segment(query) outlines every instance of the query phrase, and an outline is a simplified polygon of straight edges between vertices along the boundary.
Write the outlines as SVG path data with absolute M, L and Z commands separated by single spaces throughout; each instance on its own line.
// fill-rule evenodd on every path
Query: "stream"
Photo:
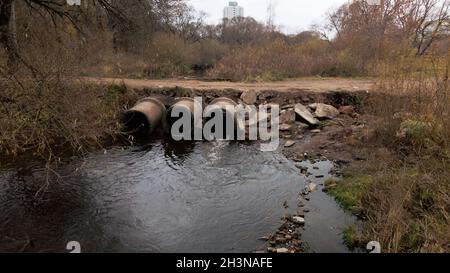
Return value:
M 308 168 L 313 175 L 308 178 L 301 175 L 296 163 L 287 159 L 281 152 L 261 152 L 257 144 L 217 142 L 175 143 L 162 139 L 142 146 L 128 147 L 114 147 L 90 154 L 82 159 L 74 157 L 50 174 L 47 184 L 46 171 L 38 164 L 29 164 L 25 167 L 1 166 L 0 171 L 0 252 L 68 252 L 65 245 L 70 241 L 79 241 L 83 252 L 247 252 L 266 249 L 265 242 L 257 239 L 275 232 L 283 222 L 281 218 L 288 210 L 297 210 L 299 194 L 310 180 L 319 185 L 329 178 L 333 163 L 329 161 L 299 163 Z M 311 252 L 348 252 L 342 241 L 342 230 L 355 221 L 353 217 L 343 212 L 331 197 L 322 192 L 320 189 L 310 195 L 311 200 L 305 204 L 310 212 L 306 214 L 306 224 L 301 239 L 308 245 Z M 285 200 L 290 208 L 284 209 Z M 36 198 L 37 191 L 43 193 Z

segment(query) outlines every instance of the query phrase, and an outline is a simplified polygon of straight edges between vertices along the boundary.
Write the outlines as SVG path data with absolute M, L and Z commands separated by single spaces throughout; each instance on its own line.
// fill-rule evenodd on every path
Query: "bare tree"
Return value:
M 442 1 L 436 0 L 417 0 L 411 8 L 410 14 L 412 25 L 412 32 L 413 42 L 417 50 L 415 55 L 420 56 L 424 55 L 440 35 L 447 30 L 450 18 L 449 15 L 450 1 L 446 0 Z
M 373 54 L 382 50 L 383 42 L 387 39 L 402 39 L 406 41 L 410 41 L 410 45 L 416 49 L 416 55 L 421 56 L 427 53 L 432 44 L 444 33 L 449 24 L 450 19 L 449 16 L 450 0 L 382 0 L 379 5 L 371 5 L 364 1 L 356 1 L 350 4 L 344 5 L 334 12 L 328 15 L 328 29 L 335 32 L 337 40 L 363 41 Z
M 16 5 L 20 3 L 26 5 L 33 12 L 43 16 L 48 15 L 56 27 L 58 19 L 64 19 L 69 21 L 78 28 L 78 17 L 82 12 L 82 8 L 68 6 L 66 0 L 0 0 L 0 45 L 6 50 L 8 61 L 7 65 L 10 72 L 13 73 L 17 68 L 18 63 L 20 62 L 24 63 L 20 56 L 17 40 L 15 11 L 16 13 Z M 104 0 L 94 0 L 93 3 L 97 4 L 110 18 L 114 18 L 118 22 L 125 24 L 129 21 L 123 12 L 115 4 L 116 1 Z

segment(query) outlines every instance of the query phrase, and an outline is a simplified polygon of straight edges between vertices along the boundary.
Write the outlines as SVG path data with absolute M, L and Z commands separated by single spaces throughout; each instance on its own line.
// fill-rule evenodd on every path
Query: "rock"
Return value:
M 333 106 L 321 103 L 318 103 L 316 107 L 316 109 L 315 114 L 317 118 L 322 119 L 331 119 L 335 118 L 340 114 L 339 110 L 334 107 Z
M 250 105 L 254 105 L 256 103 L 257 99 L 257 95 L 255 91 L 249 90 L 251 91 L 246 91 L 242 93 L 241 97 L 240 97 L 242 101 L 246 104 Z
M 282 254 L 286 253 L 289 253 L 289 250 L 286 248 L 278 248 L 277 250 L 276 248 L 276 253 L 284 253 Z
M 306 174 L 308 172 L 308 168 L 304 166 L 300 165 L 296 165 L 296 168 L 298 168 L 302 174 Z
M 297 125 L 299 130 L 303 131 L 304 130 L 310 127 L 308 126 L 310 125 L 300 122 L 296 122 Z
M 341 114 L 352 115 L 355 113 L 355 109 L 354 107 L 350 105 L 345 105 L 347 106 L 340 106 L 339 111 Z
M 317 191 L 318 185 L 314 183 L 310 183 L 308 186 L 308 190 L 311 192 L 313 192 Z
M 288 140 L 288 142 L 287 140 L 284 146 L 284 147 L 288 148 L 293 146 L 297 143 L 296 142 L 292 140 Z
M 311 125 L 317 125 L 319 122 L 312 114 L 308 109 L 308 108 L 301 104 L 296 104 L 295 109 L 295 113 L 300 116 L 300 117 L 306 121 Z
M 311 130 L 311 133 L 317 134 L 321 132 L 321 130 L 319 129 L 313 129 L 315 130 Z
M 305 103 L 306 103 L 310 102 L 310 98 L 306 97 L 307 96 L 302 96 L 301 100 Z
M 266 249 L 268 250 L 267 251 L 270 253 L 276 253 L 277 251 L 277 249 L 270 247 Z
M 286 105 L 281 106 L 280 110 L 281 109 L 282 110 L 291 109 L 292 109 L 296 106 L 293 104 L 290 104 Z
M 276 239 L 276 243 L 281 244 L 282 244 L 286 243 L 287 239 L 284 237 L 277 237 Z
M 296 216 L 292 218 L 293 222 L 297 224 L 304 225 L 305 223 L 305 219 L 302 217 Z
M 280 127 L 280 131 L 290 131 L 292 129 L 292 125 L 286 124 L 281 124 Z
M 296 118 L 296 115 L 294 110 L 293 109 L 289 109 L 287 110 L 283 110 L 280 114 L 280 123 L 291 123 L 295 122 Z
M 314 103 L 309 105 L 307 106 L 314 111 L 316 110 L 318 103 Z

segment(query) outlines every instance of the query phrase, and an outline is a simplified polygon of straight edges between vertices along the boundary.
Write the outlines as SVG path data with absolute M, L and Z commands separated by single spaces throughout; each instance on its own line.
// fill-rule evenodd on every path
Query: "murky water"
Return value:
M 106 151 L 92 154 L 82 161 L 74 160 L 58 171 L 58 180 L 52 175 L 48 187 L 44 188 L 45 172 L 37 167 L 14 169 L 4 169 L 0 171 L 0 251 L 53 252 L 66 252 L 65 247 L 68 241 L 80 241 L 83 252 L 249 252 L 264 248 L 264 242 L 257 239 L 275 231 L 282 223 L 281 218 L 286 211 L 282 204 L 287 201 L 291 210 L 299 210 L 297 206 L 299 194 L 309 180 L 319 184 L 328 178 L 332 163 L 324 161 L 313 165 L 305 162 L 312 173 L 326 175 L 319 179 L 302 177 L 294 162 L 286 159 L 280 152 L 266 153 L 258 151 L 259 145 L 248 145 L 237 143 L 205 143 L 175 144 L 161 140 L 143 147 L 116 147 Z M 303 238 L 314 252 L 347 252 L 342 243 L 341 231 L 354 220 L 347 215 L 324 193 L 320 191 L 311 194 L 311 201 L 305 205 L 312 211 L 306 215 L 306 225 Z M 45 192 L 38 200 L 34 197 L 40 189 Z

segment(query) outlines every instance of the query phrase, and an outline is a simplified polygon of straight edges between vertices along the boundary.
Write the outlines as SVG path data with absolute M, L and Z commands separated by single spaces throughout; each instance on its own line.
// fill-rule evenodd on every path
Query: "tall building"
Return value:
M 225 19 L 232 20 L 233 18 L 240 17 L 244 17 L 244 8 L 239 6 L 237 2 L 232 1 L 231 3 L 230 1 L 228 6 L 224 8 L 223 17 Z
M 80 6 L 81 4 L 81 0 L 66 0 L 67 4 L 72 6 L 75 5 Z

